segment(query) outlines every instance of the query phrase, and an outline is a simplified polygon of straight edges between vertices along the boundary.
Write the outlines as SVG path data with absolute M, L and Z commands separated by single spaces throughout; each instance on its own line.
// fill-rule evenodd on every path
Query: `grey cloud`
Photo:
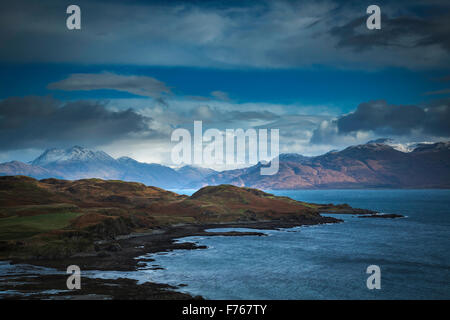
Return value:
M 450 88 L 447 88 L 443 89 L 437 90 L 425 92 L 424 95 L 439 95 L 450 94 Z M 450 75 L 448 75 L 435 79 L 432 80 L 443 83 L 450 82 Z
M 369 131 L 369 130 L 395 134 L 406 134 L 420 126 L 425 118 L 425 112 L 422 108 L 415 106 L 405 106 L 389 105 L 383 100 L 361 103 L 355 111 L 338 119 L 337 124 L 340 133 L 344 133 L 353 132 L 361 130 Z
M 425 109 L 426 115 L 423 124 L 424 131 L 430 134 L 437 136 L 442 136 L 446 137 L 450 136 L 450 98 L 446 98 L 448 99 L 444 99 L 431 102 Z
M 279 117 L 279 118 L 274 121 L 259 127 L 262 128 L 267 128 L 280 129 L 280 135 L 286 138 L 295 140 L 298 139 L 304 139 L 309 138 L 309 134 L 323 121 L 329 120 L 330 116 L 310 115 L 286 114 Z
M 168 66 L 285 68 L 317 65 L 339 65 L 345 67 L 392 66 L 405 66 L 411 68 L 445 66 L 449 63 L 448 52 L 441 52 L 432 46 L 438 45 L 448 49 L 448 17 L 431 12 L 428 16 L 419 19 L 407 11 L 410 6 L 413 10 L 418 1 L 407 5 L 390 0 L 383 8 L 403 12 L 405 17 L 395 16 L 383 22 L 383 32 L 367 34 L 359 32 L 358 25 L 365 26 L 364 19 L 353 19 L 364 14 L 364 7 L 351 2 L 338 3 L 331 0 L 319 1 L 283 1 L 233 2 L 225 4 L 182 1 L 155 2 L 77 1 L 82 10 L 82 29 L 77 31 L 67 31 L 64 21 L 65 7 L 59 0 L 44 0 L 34 3 L 22 0 L 17 0 L 12 4 L 4 7 L 0 13 L 0 42 L 7 44 L 0 52 L 0 62 L 52 62 L 155 65 Z M 371 48 L 382 46 L 384 52 L 349 53 L 346 48 Z M 412 35 L 414 50 L 403 48 L 403 41 Z M 428 9 L 442 4 L 420 4 Z M 328 31 L 336 26 L 343 26 L 332 31 Z
M 29 96 L 21 98 L 14 97 L 0 101 L 0 149 L 4 151 L 28 148 L 44 148 L 60 146 L 64 147 L 75 144 L 82 144 L 88 146 L 94 146 L 134 135 L 146 135 L 151 136 L 157 133 L 148 127 L 152 119 L 138 114 L 131 109 L 116 112 L 108 110 L 105 103 L 86 101 L 78 101 L 65 103 L 49 97 L 39 97 Z
M 162 100 L 160 95 L 170 93 L 170 89 L 162 82 L 152 77 L 131 75 L 128 76 L 115 74 L 108 72 L 94 74 L 84 73 L 71 74 L 68 78 L 48 85 L 48 89 L 71 91 L 87 91 L 104 89 L 108 89 L 126 92 L 142 96 L 155 97 Z
M 325 120 L 314 130 L 310 140 L 310 143 L 315 144 L 332 144 L 336 142 L 334 141 L 338 135 L 338 131 L 336 123 L 336 121 L 334 120 L 327 121 Z
M 211 107 L 208 105 L 201 105 L 191 111 L 187 117 L 196 120 L 201 120 L 206 121 L 210 123 L 221 123 L 223 124 L 231 122 L 240 121 L 264 120 L 268 120 L 272 121 L 280 117 L 279 116 L 271 112 L 265 110 L 261 111 L 230 111 L 220 110 L 216 108 Z
M 164 108 L 169 108 L 169 104 L 167 100 L 162 97 L 159 97 L 155 99 L 156 104 L 163 107 Z
M 450 15 L 447 9 L 436 15 L 426 18 L 411 16 L 389 17 L 382 14 L 381 21 L 382 26 L 380 30 L 367 30 L 366 25 L 367 15 L 353 20 L 341 26 L 337 26 L 331 29 L 330 34 L 338 38 L 338 47 L 351 47 L 358 51 L 368 50 L 375 47 L 396 47 L 409 49 L 437 45 L 450 53 Z
M 315 130 L 311 139 L 311 143 L 323 144 L 332 141 L 345 141 L 349 139 L 358 139 L 358 136 L 367 140 L 367 133 L 376 136 L 394 136 L 403 137 L 412 136 L 423 139 L 435 137 L 450 137 L 450 99 L 444 99 L 428 103 L 423 107 L 415 106 L 411 105 L 407 106 L 403 106 L 387 104 L 384 100 L 373 101 L 361 103 L 355 111 L 331 121 L 324 122 Z

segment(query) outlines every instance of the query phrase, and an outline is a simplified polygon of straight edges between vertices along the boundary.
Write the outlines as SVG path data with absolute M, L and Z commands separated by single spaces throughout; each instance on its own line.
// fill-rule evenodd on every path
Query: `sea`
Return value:
M 259 230 L 267 236 L 200 236 L 181 238 L 178 242 L 194 242 L 208 248 L 195 250 L 179 250 L 146 255 L 136 259 L 144 259 L 138 270 L 132 272 L 104 271 L 90 271 L 83 275 L 95 278 L 110 278 L 127 277 L 144 282 L 148 281 L 180 286 L 177 290 L 210 299 L 450 299 L 450 190 L 279 190 L 269 192 L 303 201 L 317 203 L 346 203 L 354 207 L 370 209 L 383 213 L 395 213 L 405 216 L 397 219 L 363 218 L 352 215 L 328 215 L 345 220 L 341 223 L 298 227 L 276 230 Z M 369 266 L 379 267 L 379 289 L 367 285 L 368 278 L 372 276 Z M 5 274 L 21 273 L 20 267 L 1 262 L 0 267 L 0 277 Z M 249 231 L 241 228 L 225 229 L 210 229 L 210 231 Z M 195 190 L 171 190 L 180 193 L 191 195 Z M 147 263 L 144 258 L 152 258 L 156 260 Z M 29 271 L 31 266 L 23 266 Z

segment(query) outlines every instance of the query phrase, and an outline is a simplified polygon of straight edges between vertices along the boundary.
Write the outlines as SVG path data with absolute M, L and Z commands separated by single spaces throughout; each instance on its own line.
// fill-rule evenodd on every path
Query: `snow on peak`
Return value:
M 103 151 L 94 151 L 78 146 L 74 146 L 67 149 L 59 149 L 55 148 L 46 150 L 46 151 L 32 162 L 33 165 L 46 165 L 51 163 L 67 161 L 113 161 L 115 160 Z
M 367 141 L 367 145 L 384 145 L 389 146 L 396 150 L 404 153 L 408 153 L 413 151 L 417 148 L 426 145 L 431 145 L 435 143 L 431 142 L 409 142 L 403 143 L 394 141 L 393 139 L 385 138 L 379 138 L 381 139 L 372 140 L 368 142 Z

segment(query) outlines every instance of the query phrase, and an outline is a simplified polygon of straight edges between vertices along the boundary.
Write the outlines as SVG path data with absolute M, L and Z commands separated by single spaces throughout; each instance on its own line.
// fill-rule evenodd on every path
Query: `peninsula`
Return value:
M 264 235 L 258 232 L 208 232 L 204 230 L 219 227 L 238 227 L 265 229 L 340 222 L 337 218 L 321 216 L 321 213 L 374 214 L 373 211 L 353 208 L 347 205 L 315 204 L 297 201 L 287 197 L 278 196 L 256 189 L 224 185 L 203 187 L 190 196 L 183 195 L 139 183 L 114 180 L 88 179 L 74 181 L 54 179 L 37 180 L 26 176 L 0 176 L 0 260 L 33 264 L 64 270 L 69 264 L 76 264 L 83 270 L 135 270 L 139 262 L 135 257 L 148 253 L 184 249 L 202 249 L 193 243 L 178 243 L 173 239 L 195 235 L 218 235 L 233 236 Z M 147 296 L 168 298 L 166 288 L 156 288 L 165 294 Z M 184 298 L 180 293 L 174 293 L 173 298 Z

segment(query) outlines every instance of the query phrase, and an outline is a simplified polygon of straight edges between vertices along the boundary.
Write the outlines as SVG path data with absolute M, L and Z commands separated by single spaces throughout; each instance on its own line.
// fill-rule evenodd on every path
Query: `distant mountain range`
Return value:
M 0 164 L 0 175 L 25 175 L 38 179 L 49 178 L 53 177 L 71 180 L 75 180 L 87 178 L 96 178 L 140 182 L 147 185 L 156 186 L 163 188 L 180 188 L 191 184 L 195 184 L 204 179 L 208 175 L 215 172 L 214 170 L 190 166 L 186 166 L 177 170 L 171 168 L 160 164 L 151 164 L 139 162 L 129 157 L 123 157 L 115 159 L 102 151 L 94 151 L 78 146 L 67 149 L 49 149 L 33 161 L 28 164 L 18 161 L 14 161 Z
M 77 146 L 67 149 L 49 149 L 29 164 L 15 161 L 0 164 L 0 175 L 24 175 L 39 179 L 52 177 L 73 180 L 87 178 L 97 178 L 141 182 L 145 184 L 165 188 L 198 188 L 206 185 L 229 184 L 264 189 L 307 189 L 330 188 L 450 188 L 450 142 L 410 145 L 406 148 L 395 145 L 386 139 L 371 141 L 366 144 L 349 147 L 341 151 L 333 151 L 316 157 L 306 157 L 299 154 L 281 154 L 279 172 L 272 176 L 260 175 L 261 163 L 247 168 L 219 172 L 205 168 L 190 166 L 174 169 L 163 165 L 143 163 L 127 157 L 115 159 L 101 151 L 94 151 Z
M 272 176 L 263 176 L 259 174 L 259 168 L 261 164 L 243 169 L 222 172 L 207 177 L 203 182 L 210 185 L 215 184 L 231 184 L 262 189 L 311 189 L 322 188 L 326 189 L 335 188 L 450 188 L 450 142 L 442 142 L 431 144 L 418 144 L 411 152 L 402 152 L 387 144 L 376 142 L 371 142 L 363 145 L 352 146 L 340 151 L 335 151 L 314 157 L 304 157 L 299 155 L 285 154 L 280 155 L 280 165 L 279 172 Z

